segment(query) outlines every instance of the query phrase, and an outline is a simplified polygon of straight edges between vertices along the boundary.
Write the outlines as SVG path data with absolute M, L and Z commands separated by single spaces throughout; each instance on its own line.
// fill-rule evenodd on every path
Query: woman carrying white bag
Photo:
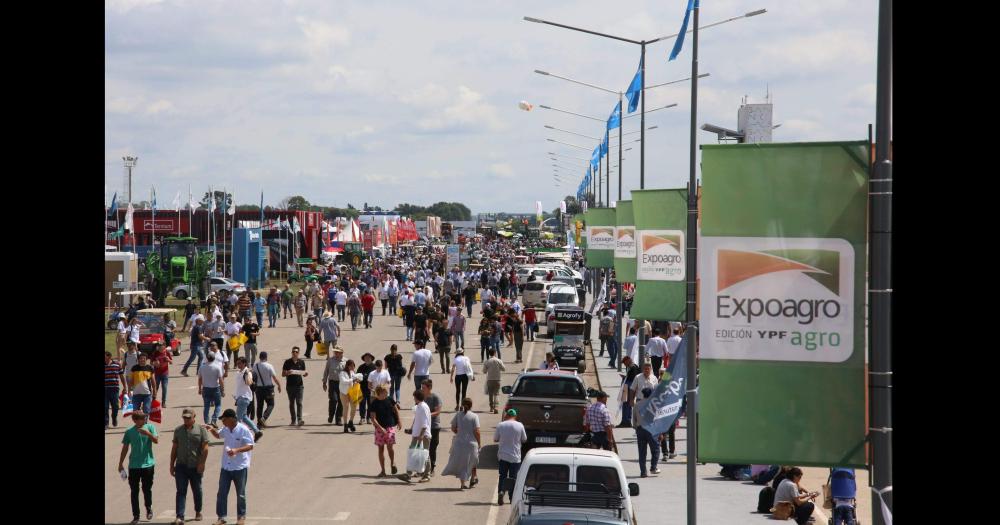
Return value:
M 431 420 L 430 409 L 424 401 L 424 393 L 417 389 L 413 394 L 414 404 L 413 410 L 415 414 L 412 427 L 405 432 L 412 435 L 411 444 L 407 451 L 407 471 L 396 476 L 401 480 L 411 483 L 411 474 L 421 474 L 420 483 L 429 481 L 430 462 L 428 449 L 431 436 Z

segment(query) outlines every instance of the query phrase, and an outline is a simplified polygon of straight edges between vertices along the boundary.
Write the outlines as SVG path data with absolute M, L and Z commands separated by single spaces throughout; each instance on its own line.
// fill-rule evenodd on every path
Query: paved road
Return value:
M 484 449 L 480 466 L 480 486 L 461 492 L 457 478 L 435 476 L 430 483 L 408 485 L 395 479 L 375 479 L 379 469 L 371 426 L 357 425 L 358 432 L 344 435 L 341 427 L 326 423 L 327 397 L 321 386 L 323 359 L 308 359 L 304 401 L 305 426 L 289 427 L 288 401 L 284 394 L 277 394 L 275 408 L 267 429 L 253 452 L 248 485 L 248 525 L 278 523 L 315 524 L 334 522 L 357 523 L 455 523 L 491 525 L 507 521 L 509 506 L 495 506 L 497 475 L 492 432 L 500 417 L 489 413 L 482 375 L 470 384 L 469 393 L 481 421 Z M 180 413 L 185 406 L 195 409 L 201 424 L 202 401 L 197 392 L 197 378 L 179 376 L 180 366 L 189 356 L 185 350 L 172 367 L 163 424 L 156 427 L 161 437 L 153 452 L 157 462 L 153 488 L 153 523 L 170 523 L 175 517 L 175 484 L 168 470 L 172 431 L 181 421 Z M 345 356 L 360 364 L 360 356 L 367 351 L 381 358 L 392 343 L 397 343 L 408 368 L 413 348 L 398 317 L 382 316 L 377 304 L 374 328 L 351 331 L 348 319 L 339 344 L 346 349 Z M 116 467 L 121 448 L 121 436 L 132 420 L 119 420 L 119 427 L 105 432 L 105 520 L 109 523 L 129 523 L 131 516 L 128 485 L 119 478 Z M 279 320 L 277 328 L 263 328 L 257 347 L 269 353 L 269 362 L 279 370 L 294 344 L 304 348 L 303 331 L 293 319 Z M 221 440 L 213 440 L 204 479 L 204 524 L 216 520 L 215 506 L 221 458 Z M 436 392 L 443 399 L 442 426 L 447 427 L 454 412 L 454 389 L 436 363 L 431 369 Z M 480 371 L 477 329 L 480 316 L 475 312 L 466 329 L 467 353 Z M 453 434 L 446 427 L 441 434 L 438 450 L 438 472 L 445 466 Z M 403 428 L 412 423 L 412 399 L 405 393 L 412 392 L 412 381 L 403 380 Z M 544 341 L 539 341 L 536 348 L 525 342 L 526 363 L 539 362 L 544 354 Z M 510 364 L 514 349 L 502 349 L 509 366 L 502 384 L 511 384 L 519 369 Z M 410 437 L 400 432 L 397 465 L 405 466 L 405 449 Z M 224 408 L 234 407 L 232 375 L 228 380 Z M 229 522 L 235 523 L 235 495 L 229 495 Z M 189 493 L 186 513 L 188 520 L 194 517 L 193 502 Z

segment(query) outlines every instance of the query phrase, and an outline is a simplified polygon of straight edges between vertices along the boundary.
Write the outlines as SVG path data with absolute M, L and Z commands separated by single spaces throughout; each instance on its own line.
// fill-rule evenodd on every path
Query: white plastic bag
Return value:
M 422 443 L 418 443 L 415 447 L 410 447 L 407 452 L 407 471 L 418 473 L 422 473 L 424 470 L 429 457 L 429 452 L 423 447 Z

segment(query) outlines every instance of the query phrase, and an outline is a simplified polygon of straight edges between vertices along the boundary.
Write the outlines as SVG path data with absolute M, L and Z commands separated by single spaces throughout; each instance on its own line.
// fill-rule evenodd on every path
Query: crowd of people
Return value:
M 288 397 L 289 425 L 304 426 L 302 406 L 309 358 L 325 356 L 321 383 L 328 396 L 327 423 L 341 427 L 346 434 L 357 432 L 356 425 L 372 425 L 380 470 L 377 477 L 393 475 L 406 482 L 427 482 L 437 469 L 437 452 L 444 403 L 431 377 L 434 364 L 454 389 L 454 415 L 447 424 L 455 435 L 443 475 L 457 477 L 463 490 L 478 484 L 477 468 L 482 441 L 479 419 L 467 390 L 480 374 L 484 379 L 491 413 L 499 413 L 500 377 L 507 369 L 502 357 L 504 347 L 513 349 L 513 362 L 521 363 L 524 340 L 533 341 L 537 325 L 534 309 L 524 309 L 518 300 L 519 285 L 515 267 L 516 243 L 499 239 L 476 246 L 487 265 L 465 271 L 445 267 L 441 255 L 430 251 L 367 261 L 361 268 L 319 267 L 316 278 L 295 292 L 289 285 L 271 287 L 267 293 L 218 291 L 199 305 L 187 300 L 182 327 L 166 322 L 164 330 L 188 332 L 190 353 L 180 372 L 186 378 L 193 369 L 203 406 L 199 425 L 196 410 L 184 409 L 183 424 L 175 428 L 169 469 L 177 484 L 176 523 L 184 522 L 187 488 L 193 493 L 196 519 L 202 519 L 202 479 L 208 454 L 208 434 L 224 440 L 216 513 L 220 524 L 227 521 L 227 500 L 232 486 L 237 494 L 237 524 L 246 518 L 246 480 L 253 449 L 274 422 L 275 393 L 283 390 Z M 160 407 L 166 407 L 170 364 L 169 339 L 149 356 L 138 350 L 138 335 L 142 325 L 133 308 L 119 319 L 118 356 L 105 352 L 106 428 L 117 427 L 120 405 L 127 397 L 132 425 L 123 436 L 119 470 L 129 481 L 134 524 L 140 519 L 139 495 L 143 494 L 147 520 L 152 516 L 153 444 L 158 443 L 157 429 L 149 420 L 157 394 L 161 395 Z M 366 351 L 358 362 L 346 358 L 339 343 L 349 317 L 351 330 L 371 329 L 380 317 L 399 316 L 414 350 L 408 369 L 395 343 L 381 359 Z M 258 352 L 258 338 L 281 319 L 294 318 L 303 331 L 305 354 L 295 345 L 279 370 L 268 361 L 268 351 Z M 504 476 L 515 476 L 524 429 L 510 409 L 494 434 L 494 442 L 499 443 Z M 397 465 L 396 432 L 402 429 L 401 409 L 403 379 L 413 380 L 412 396 L 414 419 L 406 433 L 410 435 L 406 465 Z M 466 353 L 466 322 L 479 313 L 480 359 L 476 365 Z M 235 398 L 236 407 L 222 409 L 227 385 Z

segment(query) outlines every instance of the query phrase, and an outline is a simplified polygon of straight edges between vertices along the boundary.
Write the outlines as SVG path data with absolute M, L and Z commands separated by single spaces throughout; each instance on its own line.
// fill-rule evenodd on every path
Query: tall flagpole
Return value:
M 223 226 L 223 255 L 222 276 L 226 278 L 226 241 L 227 237 L 226 226 L 226 219 L 228 212 L 226 188 L 224 186 L 223 191 L 223 200 L 222 198 L 223 206 L 222 220 Z
M 698 65 L 699 0 L 694 0 L 693 13 L 692 74 L 688 198 L 686 269 L 687 288 L 686 323 L 689 330 L 696 322 L 697 230 L 697 199 L 698 189 L 696 177 L 696 156 L 697 150 L 696 131 L 697 109 Z M 693 525 L 697 524 L 696 471 L 698 448 L 697 362 L 698 348 L 698 340 L 696 331 L 688 340 L 687 372 L 688 382 L 686 395 L 687 435 L 687 524 Z

